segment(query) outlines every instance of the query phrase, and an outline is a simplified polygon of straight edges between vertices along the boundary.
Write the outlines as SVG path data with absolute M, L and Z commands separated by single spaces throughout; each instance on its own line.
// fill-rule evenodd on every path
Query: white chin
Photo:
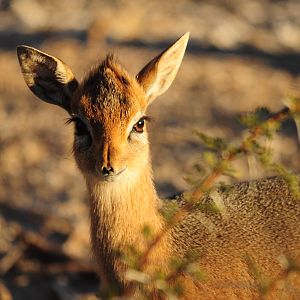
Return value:
M 128 175 L 129 172 L 127 170 L 121 173 L 116 175 L 112 175 L 106 176 L 101 175 L 101 181 L 106 182 L 120 182 L 126 180 L 129 176 L 128 177 L 129 173 Z

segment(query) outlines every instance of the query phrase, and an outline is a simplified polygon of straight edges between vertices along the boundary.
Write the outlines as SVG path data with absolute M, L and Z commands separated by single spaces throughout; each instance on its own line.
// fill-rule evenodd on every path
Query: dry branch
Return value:
M 222 166 L 222 162 L 230 162 L 238 158 L 240 154 L 246 154 L 250 151 L 249 146 L 261 136 L 263 136 L 265 132 L 263 128 L 267 126 L 271 128 L 274 124 L 282 122 L 285 119 L 290 116 L 290 112 L 288 108 L 285 108 L 274 114 L 262 123 L 252 129 L 242 142 L 239 147 L 234 148 L 225 155 L 208 176 L 204 179 L 200 185 L 196 187 L 192 192 L 186 192 L 183 196 L 187 200 L 184 206 L 179 209 L 171 218 L 168 222 L 163 230 L 157 235 L 153 239 L 146 251 L 141 255 L 137 265 L 137 269 L 142 271 L 146 265 L 149 256 L 153 250 L 159 243 L 168 232 L 172 229 L 174 225 L 181 221 L 191 210 L 195 208 L 195 204 L 200 201 L 203 196 L 206 192 L 212 188 L 216 181 L 223 173 Z

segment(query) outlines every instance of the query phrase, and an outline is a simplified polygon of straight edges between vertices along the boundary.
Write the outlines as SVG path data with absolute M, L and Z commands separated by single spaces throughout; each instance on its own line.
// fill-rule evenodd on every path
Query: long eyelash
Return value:
M 70 123 L 77 122 L 75 121 L 79 118 L 75 116 L 72 116 L 68 118 L 67 119 L 65 123 L 67 125 L 72 124 Z

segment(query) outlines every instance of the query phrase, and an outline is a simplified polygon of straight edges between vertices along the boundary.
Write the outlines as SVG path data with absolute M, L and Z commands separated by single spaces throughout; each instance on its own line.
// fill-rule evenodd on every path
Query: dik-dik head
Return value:
M 149 104 L 158 96 L 168 89 L 176 75 L 182 60 L 188 40 L 188 32 L 170 47 L 152 60 L 140 71 L 136 77 L 131 76 L 120 65 L 113 56 L 109 56 L 99 65 L 91 69 L 85 79 L 79 83 L 68 66 L 59 59 L 30 47 L 24 46 L 17 47 L 17 53 L 24 78 L 31 91 L 43 101 L 60 106 L 70 114 L 70 122 L 74 122 L 75 126 L 74 154 L 78 165 L 85 176 L 91 176 L 101 181 L 115 181 L 119 179 L 138 175 L 143 166 L 148 163 L 148 142 L 146 128 L 147 119 L 146 110 Z

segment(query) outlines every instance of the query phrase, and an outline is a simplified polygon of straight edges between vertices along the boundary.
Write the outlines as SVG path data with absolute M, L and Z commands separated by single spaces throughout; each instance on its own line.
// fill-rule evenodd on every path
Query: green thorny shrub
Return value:
M 129 246 L 127 256 L 120 254 L 128 268 L 126 275 L 131 284 L 122 296 L 113 299 L 130 299 L 130 292 L 134 286 L 138 286 L 144 295 L 144 299 L 151 299 L 152 294 L 163 293 L 173 300 L 180 298 L 183 291 L 180 285 L 170 287 L 168 283 L 172 282 L 184 272 L 188 273 L 196 279 L 201 281 L 205 275 L 204 270 L 200 270 L 196 263 L 199 258 L 195 253 L 191 253 L 184 259 L 173 258 L 169 261 L 171 272 L 167 274 L 158 271 L 154 274 L 146 274 L 144 270 L 149 255 L 167 233 L 193 209 L 201 207 L 201 200 L 204 194 L 221 185 L 226 188 L 225 184 L 217 181 L 222 176 L 228 176 L 236 178 L 232 162 L 243 157 L 254 156 L 264 169 L 280 174 L 285 179 L 296 199 L 300 198 L 300 189 L 297 175 L 272 159 L 272 150 L 265 146 L 267 140 L 272 140 L 273 136 L 280 128 L 283 121 L 290 117 L 295 120 L 300 142 L 300 98 L 289 96 L 285 102 L 286 107 L 272 115 L 266 108 L 261 108 L 252 113 L 248 113 L 238 117 L 238 121 L 246 128 L 242 140 L 238 145 L 234 145 L 222 139 L 209 136 L 204 133 L 197 131 L 195 133 L 206 150 L 202 155 L 202 161 L 195 165 L 196 175 L 187 179 L 192 186 L 191 190 L 183 194 L 185 201 L 183 205 L 179 206 L 171 203 L 163 214 L 167 224 L 163 231 L 156 235 L 151 232 L 151 227 L 145 226 L 140 237 L 146 239 L 148 246 L 145 252 L 139 253 L 133 244 Z M 278 279 L 272 281 L 265 277 L 261 273 L 258 266 L 248 257 L 249 270 L 258 280 L 262 297 L 272 290 L 277 281 L 287 278 L 288 274 L 293 271 L 300 271 L 300 267 L 287 257 L 282 258 L 283 269 Z M 213 211 L 218 212 L 218 207 L 204 207 Z M 153 290 L 149 290 L 147 286 L 153 286 Z

